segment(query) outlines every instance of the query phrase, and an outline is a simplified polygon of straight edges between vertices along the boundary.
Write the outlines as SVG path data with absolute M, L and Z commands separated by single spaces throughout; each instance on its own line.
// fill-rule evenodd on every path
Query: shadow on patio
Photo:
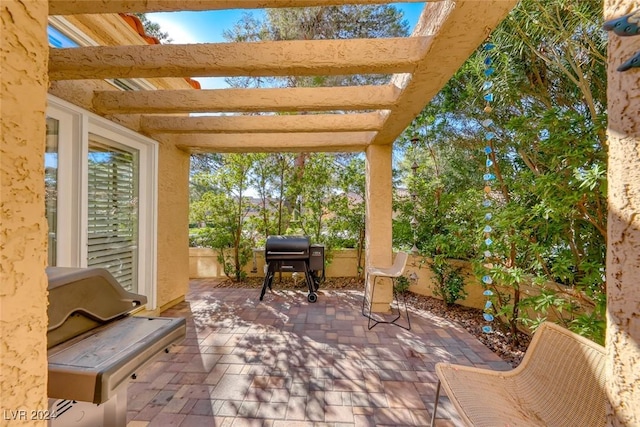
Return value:
M 313 304 L 307 303 L 306 292 L 274 289 L 259 302 L 259 289 L 214 288 L 211 280 L 192 280 L 186 301 L 165 312 L 163 316 L 183 316 L 187 318 L 187 337 L 183 342 L 142 370 L 129 386 L 128 427 L 159 426 L 372 426 L 429 425 L 437 380 L 434 370 L 435 362 L 442 361 L 506 370 L 510 367 L 463 329 L 448 321 L 417 311 L 411 311 L 411 332 L 385 323 L 367 331 L 367 318 L 361 315 L 362 291 L 319 290 L 318 301 Z M 459 425 L 459 418 L 443 395 L 438 412 L 440 426 Z

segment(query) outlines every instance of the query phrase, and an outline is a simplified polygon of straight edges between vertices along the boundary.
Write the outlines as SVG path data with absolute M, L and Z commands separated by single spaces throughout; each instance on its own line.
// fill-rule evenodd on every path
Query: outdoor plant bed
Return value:
M 514 367 L 519 365 L 531 340 L 531 336 L 522 332 L 518 332 L 518 344 L 513 344 L 512 335 L 505 325 L 501 327 L 496 320 L 493 325 L 493 333 L 484 333 L 481 328 L 487 324 L 482 315 L 483 310 L 466 307 L 457 304 L 447 305 L 444 301 L 432 297 L 419 295 L 409 292 L 407 296 L 407 304 L 413 308 L 425 311 L 442 318 L 456 322 L 473 335 L 484 345 Z
M 514 367 L 518 365 L 523 357 L 531 339 L 530 335 L 520 332 L 518 334 L 518 345 L 512 344 L 512 336 L 506 327 L 502 328 L 495 321 L 493 333 L 486 334 L 481 329 L 486 323 L 482 315 L 482 310 L 454 304 L 449 306 L 443 301 L 439 299 L 407 292 L 407 304 L 412 308 L 424 311 L 434 315 L 457 323 L 474 336 L 483 344 L 505 361 L 509 363 Z M 364 280 L 351 277 L 341 277 L 339 278 L 328 278 L 321 284 L 320 289 L 346 290 L 362 290 L 364 286 Z M 229 279 L 222 279 L 216 282 L 213 286 L 225 288 L 261 288 L 263 279 L 259 277 L 246 278 L 241 282 L 236 282 Z M 300 276 L 295 282 L 291 277 L 283 277 L 281 281 L 276 273 L 273 284 L 274 289 L 305 289 L 304 277 Z

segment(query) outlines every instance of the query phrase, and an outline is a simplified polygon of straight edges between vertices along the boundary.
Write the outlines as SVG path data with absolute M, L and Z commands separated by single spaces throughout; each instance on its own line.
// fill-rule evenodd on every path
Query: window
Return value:
M 46 209 L 50 227 L 49 265 L 76 267 L 98 266 L 108 269 L 126 289 L 146 295 L 148 299 L 147 309 L 155 309 L 156 208 L 157 180 L 157 143 L 152 140 L 50 95 L 47 113 L 47 151 L 45 156 L 47 196 Z
M 46 139 L 45 162 L 45 209 L 48 225 L 48 266 L 55 266 L 57 257 L 57 209 L 58 199 L 57 195 L 58 189 L 58 151 L 59 129 L 59 121 L 49 116 L 46 120 Z
M 55 132 L 54 123 L 58 125 L 57 154 L 52 136 L 51 147 L 47 149 L 46 162 L 51 165 L 57 162 L 57 168 L 47 166 L 47 217 L 51 228 L 49 259 L 51 265 L 75 267 L 98 266 L 107 268 L 125 288 L 146 295 L 148 299 L 147 309 L 155 309 L 156 252 L 157 142 L 50 95 L 47 115 L 51 120 L 51 132 Z M 86 35 L 70 21 L 61 16 L 50 16 L 47 30 L 50 48 L 68 48 L 100 45 L 96 41 Z M 121 90 L 150 90 L 156 88 L 144 79 L 106 79 L 107 82 Z M 57 188 L 49 194 L 50 188 Z
M 79 132 L 80 116 L 65 108 L 50 107 L 47 112 L 46 127 L 46 146 L 44 159 L 45 173 L 45 210 L 48 223 L 48 265 L 55 266 L 79 266 L 81 262 L 81 250 L 79 246 L 70 244 L 78 241 L 80 226 L 79 208 L 80 186 L 77 169 L 74 165 L 79 157 Z
M 99 46 L 99 43 L 87 36 L 64 17 L 60 16 L 49 16 L 47 30 L 49 45 L 53 48 L 72 48 L 84 46 Z M 129 79 L 106 79 L 106 81 L 121 90 L 154 90 L 156 87 L 144 79 L 134 78 Z
M 126 290 L 137 292 L 138 230 L 138 152 L 90 133 L 88 153 L 88 212 L 87 265 L 106 268 Z

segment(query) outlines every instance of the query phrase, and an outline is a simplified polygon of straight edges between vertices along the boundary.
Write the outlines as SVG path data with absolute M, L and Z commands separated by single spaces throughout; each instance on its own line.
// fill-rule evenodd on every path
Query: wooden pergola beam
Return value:
M 403 75 L 393 76 L 392 82 L 403 89 L 398 101 L 398 107 L 391 111 L 383 129 L 378 134 L 373 144 L 391 144 L 431 100 L 446 84 L 455 73 L 520 0 L 495 0 L 489 1 L 467 0 L 458 0 L 454 3 L 449 1 L 426 5 L 419 23 L 414 31 L 414 36 L 433 35 L 424 57 L 417 66 L 410 79 Z
M 393 108 L 400 89 L 393 85 L 384 86 L 360 86 L 317 88 L 280 88 L 246 89 L 187 90 L 141 91 L 98 91 L 94 93 L 93 106 L 96 111 L 102 114 L 165 114 L 188 113 L 243 112 L 277 112 L 383 110 Z
M 252 9 L 325 6 L 348 4 L 354 2 L 346 0 L 191 0 L 187 1 L 181 0 L 49 0 L 49 15 L 56 15 L 87 14 L 130 12 L 160 12 L 181 11 L 185 10 L 194 11 L 236 9 Z M 381 4 L 390 3 L 390 0 L 357 0 L 358 4 Z M 425 0 L 406 0 L 406 2 L 420 2 Z M 442 0 L 429 0 L 433 2 Z
M 307 40 L 264 42 L 162 45 L 98 46 L 56 49 L 51 47 L 49 58 L 49 79 L 54 80 L 169 77 L 289 76 L 343 75 L 354 74 L 387 74 L 412 72 L 416 64 L 421 58 L 430 37 L 409 37 L 405 38 L 318 40 Z
M 318 152 L 350 152 L 363 151 L 375 135 L 375 132 L 345 132 L 341 133 L 329 132 L 321 133 L 280 133 L 258 134 L 228 134 L 206 135 L 176 135 L 173 140 L 179 148 L 191 152 L 307 152 L 311 151 Z
M 381 113 L 374 112 L 372 113 L 332 114 L 314 114 L 251 116 L 247 115 L 237 116 L 200 116 L 196 117 L 158 116 L 145 115 L 141 117 L 140 127 L 143 132 L 150 134 L 166 133 L 170 134 L 183 133 L 188 134 L 211 133 L 288 133 L 378 131 L 384 122 Z

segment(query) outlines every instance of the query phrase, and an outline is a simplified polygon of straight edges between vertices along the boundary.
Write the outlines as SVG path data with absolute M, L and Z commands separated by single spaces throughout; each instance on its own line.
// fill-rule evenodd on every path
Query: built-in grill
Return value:
M 139 369 L 157 355 L 185 337 L 186 323 L 184 318 L 142 317 L 131 316 L 130 312 L 148 301 L 145 296 L 126 291 L 107 270 L 99 268 L 77 268 L 47 267 L 49 297 L 48 353 L 48 392 L 50 413 L 55 416 L 50 422 L 51 426 L 105 426 L 126 427 L 127 387 L 129 381 Z
M 324 266 L 324 246 L 320 245 L 311 245 L 309 237 L 305 236 L 281 236 L 268 236 L 265 247 L 265 259 L 266 267 L 265 276 L 260 297 L 260 301 L 264 297 L 267 287 L 272 290 L 272 283 L 275 272 L 304 272 L 309 292 L 308 297 L 309 302 L 316 302 L 317 298 L 316 292 L 320 283 L 324 278 L 325 271 Z

